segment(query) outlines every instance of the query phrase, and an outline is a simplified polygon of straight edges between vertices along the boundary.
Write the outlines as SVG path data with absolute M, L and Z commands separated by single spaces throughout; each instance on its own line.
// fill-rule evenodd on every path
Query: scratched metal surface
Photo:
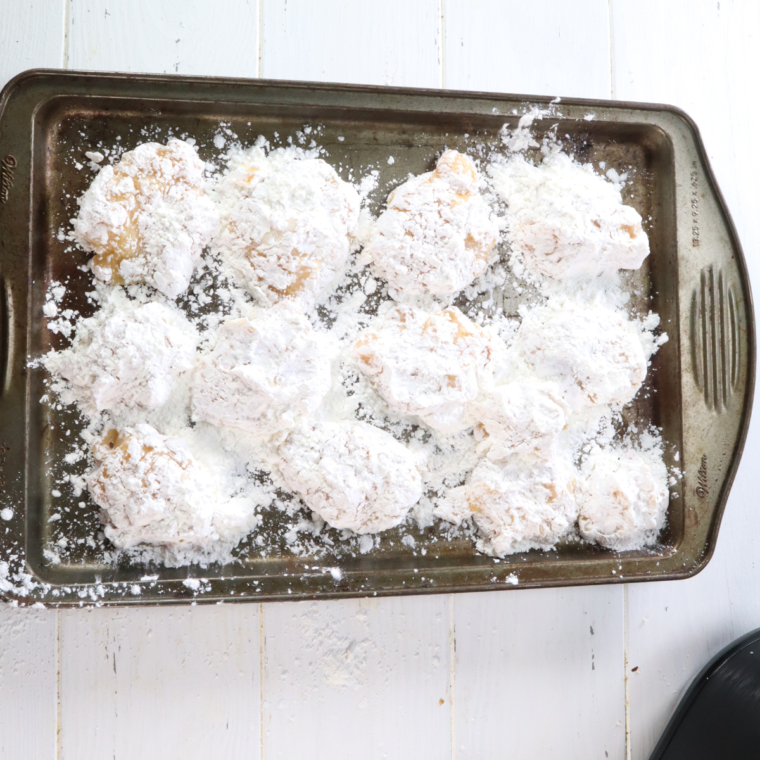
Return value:
M 31 572 L 49 586 L 24 600 L 73 605 L 95 584 L 103 584 L 105 603 L 154 603 L 190 601 L 193 592 L 181 584 L 188 570 L 104 564 L 101 549 L 84 542 L 97 524 L 97 509 L 85 496 L 83 509 L 70 491 L 53 497 L 53 480 L 80 422 L 70 411 L 39 402 L 45 391 L 43 372 L 26 368 L 25 356 L 38 357 L 56 343 L 41 314 L 50 280 L 78 282 L 65 306 L 86 311 L 87 277 L 76 268 L 86 259 L 67 252 L 57 233 L 73 215 L 76 199 L 91 180 L 71 159 L 87 146 L 120 142 L 128 149 L 143 140 L 141 129 L 190 134 L 198 139 L 202 158 L 214 158 L 211 138 L 223 120 L 244 140 L 292 134 L 308 121 L 324 125 L 319 141 L 341 172 L 378 165 L 382 187 L 428 169 L 443 146 L 465 149 L 474 142 L 495 141 L 504 122 L 514 123 L 513 110 L 548 101 L 538 98 L 235 80 L 39 73 L 11 82 L 0 99 L 0 151 L 3 183 L 0 222 L 3 339 L 0 356 L 4 372 L 0 412 L 4 489 L 17 508 L 0 543 L 0 554 L 22 546 Z M 498 563 L 475 552 L 469 537 L 441 542 L 436 528 L 410 531 L 426 554 L 416 556 L 389 531 L 377 549 L 358 557 L 320 549 L 319 566 L 340 566 L 343 579 L 312 569 L 313 560 L 290 553 L 275 513 L 269 514 L 264 526 L 275 549 L 265 559 L 246 541 L 240 546 L 238 563 L 197 571 L 210 582 L 202 601 L 428 593 L 504 588 L 506 579 L 516 573 L 520 587 L 599 583 L 686 577 L 702 568 L 713 550 L 723 508 L 746 434 L 754 380 L 754 329 L 749 288 L 741 250 L 692 123 L 672 108 L 568 99 L 555 121 L 566 148 L 580 158 L 630 172 L 630 202 L 643 216 L 653 252 L 642 269 L 626 276 L 633 305 L 657 310 L 671 339 L 656 356 L 645 387 L 624 414 L 624 425 L 652 423 L 662 427 L 669 464 L 680 463 L 685 477 L 672 488 L 667 526 L 655 548 L 619 554 L 569 541 L 552 553 L 527 552 Z M 53 565 L 42 549 L 60 533 L 81 542 L 65 561 Z M 506 310 L 515 311 L 520 296 L 507 290 L 502 294 Z M 133 584 L 141 586 L 139 597 L 126 592 Z M 154 582 L 139 580 L 148 572 L 159 576 Z M 582 120 L 590 109 L 597 115 L 594 121 Z M 61 521 L 48 522 L 54 511 L 61 513 Z

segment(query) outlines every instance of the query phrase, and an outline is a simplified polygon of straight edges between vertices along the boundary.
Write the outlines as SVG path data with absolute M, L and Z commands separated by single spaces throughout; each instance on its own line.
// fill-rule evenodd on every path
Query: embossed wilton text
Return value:
M 0 441 L 0 488 L 6 488 L 5 464 L 6 460 L 6 453 L 10 451 L 10 448 L 6 445 Z
M 699 498 L 705 498 L 708 494 L 707 467 L 707 456 L 705 453 L 701 459 L 701 463 L 697 475 L 698 484 L 696 489 L 696 493 Z
M 10 190 L 13 185 L 14 176 L 13 171 L 17 165 L 17 161 L 15 157 L 9 154 L 3 160 L 0 164 L 0 201 L 5 204 L 8 199 Z
M 697 248 L 700 244 L 699 213 L 698 174 L 696 170 L 690 173 L 691 195 L 692 234 L 692 246 Z M 693 162 L 692 166 L 696 167 L 696 162 Z

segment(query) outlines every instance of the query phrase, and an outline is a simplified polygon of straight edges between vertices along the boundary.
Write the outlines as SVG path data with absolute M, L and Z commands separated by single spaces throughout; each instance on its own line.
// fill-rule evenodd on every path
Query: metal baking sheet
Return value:
M 478 142 L 495 141 L 504 123 L 514 126 L 527 107 L 548 105 L 548 98 L 274 81 L 32 71 L 13 79 L 0 94 L 0 391 L 0 508 L 11 508 L 13 517 L 0 521 L 0 561 L 13 557 L 35 581 L 28 593 L 10 589 L 5 594 L 25 604 L 80 605 L 84 603 L 133 604 L 267 600 L 434 593 L 686 578 L 703 569 L 713 552 L 723 511 L 746 437 L 754 388 L 755 330 L 747 270 L 734 227 L 714 179 L 695 124 L 683 112 L 667 106 L 570 99 L 561 101 L 558 117 L 536 124 L 538 132 L 555 124 L 566 149 L 583 161 L 605 161 L 607 167 L 631 172 L 625 198 L 643 215 L 652 253 L 641 270 L 625 276 L 634 304 L 658 311 L 670 339 L 655 357 L 645 388 L 625 414 L 628 421 L 646 420 L 663 428 L 668 464 L 682 466 L 684 478 L 672 488 L 667 525 L 654 548 L 617 554 L 589 544 L 566 542 L 551 552 L 532 551 L 498 560 L 476 553 L 469 537 L 440 542 L 437 527 L 412 531 L 416 549 L 389 539 L 365 555 L 325 554 L 316 560 L 291 554 L 285 542 L 264 558 L 249 541 L 240 546 L 239 561 L 228 565 L 172 569 L 108 563 L 82 539 L 68 559 L 55 564 L 43 550 L 52 536 L 51 514 L 81 510 L 97 525 L 97 508 L 88 500 L 82 509 L 72 495 L 54 496 L 52 475 L 78 425 L 70 411 L 39 402 L 45 391 L 43 370 L 29 369 L 27 357 L 39 357 L 60 340 L 49 332 L 41 309 L 51 280 L 82 282 L 69 304 L 86 312 L 87 276 L 76 268 L 86 259 L 67 252 L 57 233 L 74 214 L 76 200 L 93 176 L 77 170 L 70 158 L 100 142 L 131 148 L 143 140 L 142 128 L 192 135 L 207 146 L 223 121 L 243 140 L 293 134 L 307 123 L 324 125 L 318 140 L 341 173 L 377 164 L 381 186 L 430 169 L 443 146 L 466 150 Z M 189 576 L 205 579 L 200 596 L 182 582 Z M 71 541 L 86 538 L 81 518 L 72 528 Z M 514 308 L 519 299 L 505 291 L 504 305 Z M 276 532 L 277 515 L 270 515 L 267 529 Z

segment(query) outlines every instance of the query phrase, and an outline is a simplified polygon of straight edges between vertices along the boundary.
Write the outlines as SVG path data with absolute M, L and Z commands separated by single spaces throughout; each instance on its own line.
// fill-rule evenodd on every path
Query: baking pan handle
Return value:
M 691 123 L 692 138 L 687 142 L 678 171 L 677 215 L 678 219 L 680 322 L 683 406 L 684 452 L 684 536 L 687 544 L 705 547 L 697 568 L 703 567 L 714 549 L 721 518 L 746 440 L 754 394 L 755 372 L 755 324 L 748 270 L 735 228 L 711 169 L 696 127 Z

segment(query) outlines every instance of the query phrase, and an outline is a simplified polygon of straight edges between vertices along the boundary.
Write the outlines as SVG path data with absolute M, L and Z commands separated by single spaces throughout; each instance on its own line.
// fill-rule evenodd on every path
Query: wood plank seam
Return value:
M 455 598 L 453 594 L 449 596 L 449 700 L 450 722 L 450 742 L 451 760 L 455 760 L 456 756 L 455 731 L 455 690 L 456 668 L 456 633 L 454 611 L 454 606 Z
M 61 663 L 61 610 L 55 610 L 56 620 L 55 653 L 56 685 L 55 750 L 55 759 L 58 760 L 61 756 Z
M 257 26 L 257 58 L 256 77 L 261 79 L 262 67 L 262 49 L 263 27 L 263 0 L 257 0 L 257 17 L 258 21 Z
M 265 758 L 265 717 L 264 680 L 265 644 L 264 615 L 264 603 L 259 603 L 259 680 L 260 702 L 259 709 L 260 713 L 259 717 L 260 727 L 260 756 L 261 760 Z
M 610 68 L 610 96 L 613 100 L 615 97 L 615 73 L 614 40 L 613 13 L 613 8 L 612 4 L 613 0 L 608 0 L 608 31 L 610 55 L 609 54 Z
M 624 651 L 624 698 L 625 702 L 624 706 L 625 726 L 625 754 L 626 760 L 631 760 L 631 726 L 630 703 L 630 683 L 629 678 L 630 674 L 629 651 L 629 615 L 628 596 L 629 586 L 627 583 L 623 588 L 623 619 L 624 637 L 623 641 Z
M 626 760 L 631 760 L 631 724 L 630 701 L 629 666 L 629 625 L 628 602 L 628 583 L 623 588 L 623 644 L 624 688 L 624 750 Z M 607 7 L 608 33 L 609 56 L 610 98 L 615 100 L 615 64 L 614 41 L 613 10 L 613 0 L 608 0 Z
M 445 88 L 445 29 L 444 6 L 444 0 L 439 0 L 439 24 L 438 35 L 439 39 L 438 44 L 438 54 L 440 70 L 440 85 L 442 89 Z
M 69 32 L 70 6 L 71 0 L 65 0 L 64 9 L 63 36 L 63 55 L 62 68 L 67 69 L 69 68 L 68 62 L 69 58 Z

